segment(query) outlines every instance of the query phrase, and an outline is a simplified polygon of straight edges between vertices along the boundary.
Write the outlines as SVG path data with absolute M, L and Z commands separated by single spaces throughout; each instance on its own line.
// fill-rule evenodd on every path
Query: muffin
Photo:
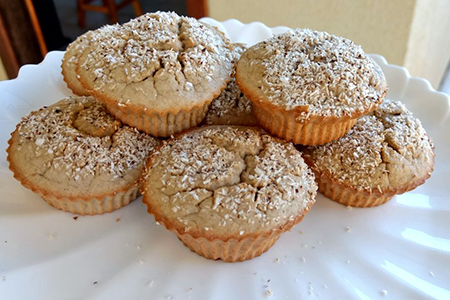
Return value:
M 252 105 L 250 101 L 246 98 L 236 85 L 234 75 L 235 77 L 235 71 L 233 70 L 231 81 L 218 97 L 212 101 L 203 123 L 207 125 L 231 125 L 254 126 L 258 124 L 253 114 Z M 232 49 L 233 64 L 237 63 L 238 59 L 245 50 L 247 48 L 245 44 L 237 43 L 232 44 L 233 50 Z
M 144 203 L 157 222 L 164 224 L 168 230 L 174 232 L 185 245 L 198 254 L 210 259 L 219 259 L 229 262 L 248 260 L 265 252 L 276 242 L 280 235 L 302 220 L 315 201 L 317 186 L 314 180 L 314 175 L 304 162 L 301 155 L 292 144 L 272 137 L 256 127 L 225 126 L 207 126 L 185 133 L 165 143 L 150 156 L 143 177 L 142 193 Z
M 120 121 L 108 114 L 104 105 L 91 97 L 70 97 L 31 113 L 22 119 L 13 133 L 7 150 L 9 166 L 15 177 L 22 185 L 38 194 L 51 205 L 59 209 L 82 215 L 92 215 L 110 212 L 128 204 L 137 197 L 140 186 L 139 180 L 145 160 L 152 149 L 159 144 L 158 140 L 127 126 L 123 126 Z
M 232 68 L 230 43 L 222 32 L 193 18 L 181 17 L 173 13 L 158 12 L 144 15 L 121 26 L 99 44 L 93 43 L 91 47 L 81 55 L 76 71 L 83 86 L 97 98 L 106 104 L 109 111 L 123 122 L 140 130 L 155 136 L 166 137 L 199 124 L 203 119 L 212 100 L 218 96 L 230 80 Z
M 434 168 L 434 148 L 431 140 L 427 135 L 419 120 L 399 101 L 386 100 L 371 114 L 360 118 L 348 134 L 338 140 L 325 145 L 305 147 L 304 152 L 305 161 L 310 165 L 314 172 L 318 181 L 319 191 L 329 198 L 341 204 L 358 207 L 367 207 L 381 205 L 391 199 L 394 195 L 403 193 L 414 189 L 425 182 L 429 177 Z
M 387 92 L 386 80 L 380 68 L 365 54 L 361 48 L 349 40 L 326 33 L 304 29 L 298 29 L 275 36 L 248 49 L 241 57 L 237 65 L 236 82 L 242 92 L 253 103 L 255 116 L 262 127 L 272 134 L 297 144 L 310 145 L 321 145 L 337 139 L 345 134 L 355 123 L 358 117 L 371 113 L 383 100 Z
M 81 84 L 79 81 L 78 76 L 75 72 L 75 70 L 78 64 L 78 60 L 85 50 L 90 46 L 92 41 L 100 39 L 107 36 L 117 29 L 119 25 L 107 25 L 105 26 L 93 31 L 90 31 L 80 36 L 73 42 L 68 46 L 64 55 L 61 66 L 63 78 L 66 83 L 68 87 L 75 95 L 84 96 L 89 96 L 90 94 Z

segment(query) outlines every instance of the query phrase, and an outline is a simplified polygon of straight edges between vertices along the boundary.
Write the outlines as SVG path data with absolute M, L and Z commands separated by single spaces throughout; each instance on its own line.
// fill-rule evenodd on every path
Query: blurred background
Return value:
M 428 79 L 434 88 L 450 94 L 450 0 L 281 0 L 276 2 L 272 0 L 101 0 L 94 1 L 84 0 L 0 0 L 0 80 L 16 77 L 21 64 L 39 63 L 48 51 L 65 49 L 67 44 L 83 33 L 109 23 L 123 23 L 141 13 L 159 11 L 174 11 L 180 14 L 199 18 L 208 16 L 220 21 L 235 18 L 245 23 L 260 21 L 271 27 L 283 25 L 293 28 L 299 27 L 325 31 L 348 38 L 361 45 L 366 53 L 375 53 L 383 55 L 390 63 L 406 67 L 412 75 Z

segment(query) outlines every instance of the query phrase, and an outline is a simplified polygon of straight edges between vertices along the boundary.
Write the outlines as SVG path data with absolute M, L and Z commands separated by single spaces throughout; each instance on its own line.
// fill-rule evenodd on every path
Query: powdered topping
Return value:
M 209 125 L 243 125 L 252 126 L 257 124 L 256 120 L 253 115 L 251 102 L 244 96 L 235 83 L 234 73 L 233 71 L 233 76 L 227 87 L 211 104 L 205 119 L 205 123 Z M 233 56 L 232 61 L 236 63 L 243 52 L 247 47 L 243 44 L 232 44 L 234 47 L 232 53 Z
M 127 126 L 120 127 L 120 123 L 108 115 L 104 106 L 91 97 L 69 97 L 53 105 L 33 113 L 22 119 L 18 126 L 19 142 L 18 147 L 28 147 L 32 143 L 36 157 L 45 157 L 49 168 L 61 169 L 67 176 L 76 180 L 104 173 L 110 174 L 115 177 L 121 177 L 131 170 L 142 166 L 144 159 L 159 142 L 154 138 Z M 90 135 L 93 131 L 97 134 Z M 83 130 L 76 128 L 81 126 Z
M 86 32 L 86 33 L 80 36 L 73 42 L 68 46 L 62 63 L 63 75 L 64 76 L 69 88 L 76 94 L 81 95 L 87 95 L 89 94 L 79 81 L 75 72 L 79 59 L 85 50 L 88 49 L 91 43 L 100 43 L 102 39 L 104 39 L 111 35 L 115 31 L 116 31 L 119 25 L 107 25 L 93 31 Z
M 78 62 L 78 60 L 82 54 L 91 44 L 96 43 L 100 43 L 105 40 L 107 40 L 111 36 L 119 29 L 119 25 L 115 24 L 116 25 L 106 25 L 93 31 L 89 31 L 79 37 L 67 47 L 67 50 L 65 56 L 69 56 L 67 60 L 73 72 L 75 70 L 75 66 Z
M 233 78 L 226 88 L 211 104 L 204 122 L 209 125 L 256 125 L 256 121 L 253 115 L 251 102 L 247 99 L 235 84 L 235 79 Z
M 243 56 L 238 65 L 239 74 L 242 68 L 248 68 L 246 75 L 253 76 L 261 76 L 256 88 L 260 89 L 270 102 L 290 110 L 301 107 L 303 112 L 298 120 L 307 119 L 310 114 L 325 116 L 350 116 L 354 114 L 374 107 L 383 100 L 387 88 L 384 76 L 378 66 L 369 58 L 365 54 L 361 48 L 349 40 L 322 32 L 314 31 L 307 29 L 296 29 L 273 37 L 250 48 Z
M 312 159 L 315 168 L 321 172 L 341 182 L 349 184 L 360 190 L 384 190 L 405 184 L 411 180 L 419 178 L 432 170 L 434 153 L 432 144 L 419 120 L 399 101 L 386 100 L 372 114 L 360 118 L 348 134 L 338 140 L 325 145 L 314 147 L 308 147 L 305 154 L 308 159 Z
M 127 86 L 132 86 L 135 94 L 132 98 L 126 92 L 121 99 L 124 103 L 129 99 L 136 101 L 145 96 L 147 102 L 162 96 L 168 98 L 170 94 L 176 92 L 184 95 L 188 98 L 194 91 L 203 92 L 208 84 L 219 87 L 223 85 L 228 80 L 231 69 L 229 42 L 221 32 L 192 18 L 181 17 L 174 13 L 168 13 L 159 12 L 141 16 L 119 27 L 94 47 L 80 59 L 81 75 L 86 77 L 87 83 L 103 94 L 105 83 L 112 92 L 122 90 Z M 142 83 L 139 85 L 131 84 Z
M 230 55 L 231 55 L 230 59 L 233 65 L 233 70 L 232 75 L 234 76 L 235 71 L 235 67 L 239 59 L 243 53 L 247 49 L 247 45 L 243 43 L 233 43 L 229 46 L 231 46 L 231 50 Z
M 100 42 L 107 39 L 116 32 L 119 28 L 118 23 L 113 25 L 106 25 L 99 28 L 95 30 L 89 31 L 80 36 L 73 42 L 68 46 L 67 51 L 74 51 L 78 54 L 81 54 L 83 50 L 84 50 L 94 42 Z
M 262 227 L 275 228 L 300 215 L 313 203 L 317 188 L 312 173 L 304 163 L 300 153 L 291 144 L 272 137 L 258 130 L 244 127 L 211 126 L 187 133 L 179 138 L 168 142 L 153 154 L 145 176 L 146 183 L 143 184 L 144 199 L 164 212 L 171 222 L 177 223 L 188 231 L 192 229 L 206 231 L 233 233 L 243 235 Z

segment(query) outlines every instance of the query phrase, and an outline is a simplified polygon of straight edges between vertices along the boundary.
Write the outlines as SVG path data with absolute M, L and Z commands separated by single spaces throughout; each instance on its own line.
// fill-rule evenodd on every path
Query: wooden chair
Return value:
M 23 1 L 0 1 L 0 57 L 3 63 L 7 76 L 11 79 L 17 76 L 20 66 L 27 64 L 36 64 L 40 62 L 47 52 L 47 48 L 45 42 L 37 17 L 34 7 L 31 0 Z
M 207 17 L 209 13 L 208 8 L 208 1 L 206 0 L 186 0 L 185 3 L 186 3 L 187 13 L 188 16 L 193 17 L 199 19 L 203 17 Z
M 111 23 L 118 23 L 119 19 L 118 18 L 118 11 L 127 5 L 132 4 L 134 8 L 136 15 L 139 16 L 143 14 L 143 11 L 139 0 L 125 0 L 117 5 L 114 0 L 102 0 L 103 5 L 95 5 L 89 4 L 94 0 L 77 0 L 77 10 L 78 22 L 80 27 L 85 27 L 86 23 L 86 16 L 85 18 L 86 11 L 94 11 L 103 13 L 109 15 Z

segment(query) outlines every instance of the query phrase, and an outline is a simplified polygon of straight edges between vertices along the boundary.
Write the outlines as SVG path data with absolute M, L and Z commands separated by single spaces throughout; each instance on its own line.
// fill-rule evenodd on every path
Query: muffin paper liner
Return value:
M 138 112 L 127 108 L 126 106 L 122 107 L 111 105 L 108 102 L 104 101 L 109 112 L 124 123 L 146 133 L 156 137 L 168 137 L 174 134 L 196 126 L 203 120 L 207 113 L 209 102 L 201 106 L 194 107 L 189 111 L 181 110 L 175 113 L 171 112 L 167 112 L 166 114 L 162 114 L 154 112 L 142 111 Z
M 305 122 L 297 122 L 294 112 L 277 110 L 272 107 L 266 107 L 261 103 L 254 103 L 253 109 L 256 119 L 265 130 L 272 134 L 288 141 L 292 141 L 294 144 L 311 145 L 321 145 L 338 139 L 346 134 L 356 122 L 357 118 L 352 119 L 344 118 L 340 120 L 332 119 L 328 121 L 326 117 L 318 116 L 312 116 Z

